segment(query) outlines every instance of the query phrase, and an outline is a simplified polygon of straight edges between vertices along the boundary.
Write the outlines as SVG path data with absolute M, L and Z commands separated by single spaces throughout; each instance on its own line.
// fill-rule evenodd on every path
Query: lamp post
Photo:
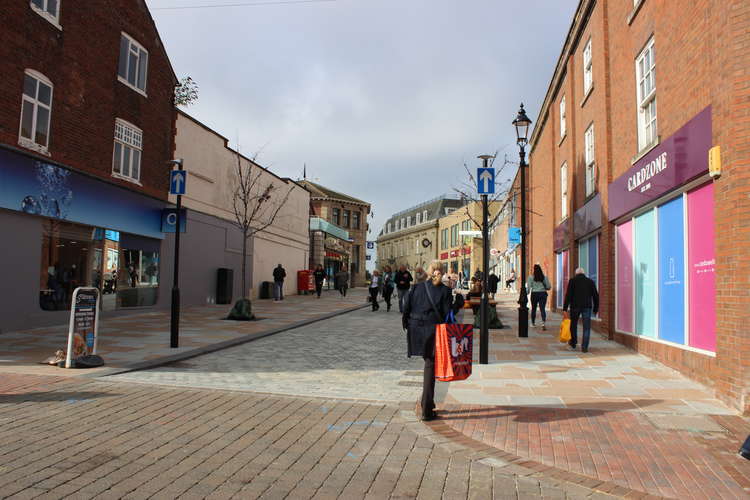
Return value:
M 526 176 L 525 147 L 528 142 L 528 131 L 531 121 L 526 115 L 523 104 L 521 104 L 517 116 L 512 122 L 516 130 L 517 140 L 520 150 L 520 162 L 519 166 L 520 170 L 521 208 L 521 277 L 518 314 L 518 337 L 528 337 L 528 299 L 526 289 L 527 257 L 526 248 L 527 235 L 526 214 Z

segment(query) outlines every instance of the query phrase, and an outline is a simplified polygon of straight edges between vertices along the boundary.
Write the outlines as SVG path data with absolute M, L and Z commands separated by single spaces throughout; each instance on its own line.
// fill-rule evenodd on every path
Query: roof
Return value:
M 396 213 L 386 220 L 380 233 L 380 237 L 396 233 L 413 227 L 418 225 L 414 221 L 416 214 L 427 212 L 426 218 L 423 215 L 421 225 L 429 221 L 434 221 L 448 214 L 445 209 L 456 209 L 466 204 L 466 201 L 458 198 L 451 197 L 447 195 L 441 196 L 416 205 L 408 209 Z M 400 230 L 396 230 L 397 225 L 396 221 L 402 218 L 407 219 L 407 227 Z M 390 222 L 392 231 L 388 233 L 384 232 Z
M 311 193 L 311 198 L 321 198 L 332 199 L 369 206 L 371 204 L 353 197 L 330 189 L 318 184 L 305 179 L 298 181 L 299 184 L 307 188 Z

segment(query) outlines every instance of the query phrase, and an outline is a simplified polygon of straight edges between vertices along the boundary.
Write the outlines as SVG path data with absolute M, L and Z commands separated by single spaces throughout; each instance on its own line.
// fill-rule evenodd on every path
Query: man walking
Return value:
M 284 299 L 283 294 L 283 283 L 286 276 L 286 273 L 280 262 L 277 267 L 273 270 L 274 286 L 274 301 L 279 301 Z
M 577 268 L 575 272 L 575 276 L 569 280 L 565 296 L 563 309 L 566 313 L 570 306 L 571 336 L 569 343 L 571 350 L 575 350 L 577 343 L 577 324 L 580 316 L 583 320 L 582 352 L 587 353 L 589 345 L 592 311 L 595 316 L 598 312 L 599 302 L 599 296 L 594 282 L 586 276 L 583 268 Z
M 411 273 L 407 271 L 405 266 L 401 265 L 398 272 L 396 274 L 396 285 L 399 303 L 399 312 L 403 312 L 403 307 L 404 297 L 410 289 L 410 284 L 413 280 Z
M 341 295 L 345 297 L 347 292 L 349 279 L 349 273 L 342 267 L 335 275 L 336 286 L 339 291 Z

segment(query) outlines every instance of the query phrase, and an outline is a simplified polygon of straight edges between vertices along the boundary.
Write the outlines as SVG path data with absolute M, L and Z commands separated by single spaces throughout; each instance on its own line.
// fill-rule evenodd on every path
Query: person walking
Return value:
M 348 289 L 349 273 L 342 267 L 335 275 L 335 283 L 337 289 L 343 297 L 345 297 Z
M 273 294 L 274 292 L 274 301 L 279 301 L 284 299 L 283 294 L 283 283 L 287 273 L 280 262 L 273 271 L 274 285 Z
M 395 275 L 390 266 L 385 266 L 384 270 L 383 279 L 383 286 L 382 291 L 383 297 L 387 307 L 387 312 L 389 312 L 391 308 L 391 299 L 393 292 L 395 288 Z
M 514 269 L 511 269 L 509 277 L 509 279 L 507 279 L 505 283 L 507 291 L 511 289 L 511 284 L 515 282 L 516 278 L 516 275 Z
M 405 265 L 400 265 L 398 273 L 397 271 L 395 280 L 399 303 L 399 312 L 403 314 L 403 299 L 409 290 L 411 285 L 410 285 L 413 280 L 411 273 L 407 271 Z
M 429 281 L 417 284 L 404 300 L 404 308 L 402 318 L 402 326 L 407 332 L 408 356 L 422 356 L 424 361 L 423 380 L 423 389 L 420 403 L 422 420 L 428 421 L 436 418 L 434 398 L 435 380 L 435 337 L 436 325 L 444 322 L 447 315 L 454 308 L 452 290 L 441 282 L 443 275 L 440 262 L 432 262 L 428 269 Z
M 321 264 L 318 264 L 315 269 L 313 273 L 317 297 L 319 300 L 322 291 L 323 283 L 326 277 L 326 274 Z
M 494 299 L 496 292 L 497 294 L 497 289 L 499 280 L 498 276 L 493 272 L 488 277 L 488 293 L 492 296 L 490 297 Z
M 421 266 L 415 269 L 415 282 L 416 284 L 427 281 L 428 279 L 428 275 Z
M 571 337 L 569 344 L 571 350 L 575 350 L 577 343 L 577 325 L 579 317 L 583 319 L 583 335 L 581 347 L 584 353 L 588 352 L 590 336 L 591 320 L 592 312 L 595 316 L 598 312 L 599 302 L 599 295 L 594 282 L 586 276 L 583 268 L 577 268 L 575 272 L 575 276 L 569 280 L 564 300 L 563 311 L 567 313 L 569 307 L 570 309 L 571 331 Z
M 382 286 L 382 279 L 378 270 L 374 270 L 372 274 L 371 281 L 369 288 L 370 297 L 370 301 L 372 305 L 372 311 L 374 312 L 380 309 L 377 298 Z
M 540 312 L 542 330 L 546 330 L 546 304 L 548 296 L 547 291 L 552 288 L 548 279 L 544 274 L 539 264 L 535 264 L 533 267 L 532 275 L 528 277 L 526 286 L 531 299 L 531 326 L 535 327 L 536 311 L 538 305 Z

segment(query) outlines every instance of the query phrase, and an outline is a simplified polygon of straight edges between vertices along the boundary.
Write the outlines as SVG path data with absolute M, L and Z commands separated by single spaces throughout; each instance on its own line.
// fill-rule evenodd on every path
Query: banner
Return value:
M 714 226 L 714 209 L 713 184 L 709 183 L 688 193 L 687 197 L 688 211 L 688 251 L 689 287 L 689 346 L 711 351 L 715 351 L 716 345 L 716 317 L 715 302 L 716 298 L 715 273 Z
M 617 242 L 617 287 L 616 292 L 617 322 L 616 329 L 623 332 L 633 333 L 633 326 L 633 226 L 632 220 L 617 226 L 616 230 Z
M 635 329 L 635 333 L 652 338 L 656 336 L 656 279 L 655 236 L 655 220 L 654 211 L 651 210 L 635 218 Z
M 684 227 L 683 198 L 680 196 L 658 207 L 659 249 L 659 338 L 664 340 L 681 344 L 685 344 L 685 318 L 684 243 Z

